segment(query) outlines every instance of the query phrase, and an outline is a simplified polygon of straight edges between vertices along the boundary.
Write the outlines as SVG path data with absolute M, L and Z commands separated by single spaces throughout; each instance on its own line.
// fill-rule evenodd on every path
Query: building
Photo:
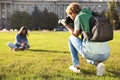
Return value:
M 27 11 L 30 15 L 34 9 L 35 4 L 39 9 L 41 11 L 42 11 L 46 8 L 49 12 L 53 12 L 57 14 L 59 17 L 60 18 L 64 18 L 66 15 L 65 10 L 69 3 L 74 2 L 72 1 L 80 2 L 80 3 L 82 7 L 86 7 L 90 8 L 95 11 L 107 11 L 107 6 L 106 1 L 108 0 L 0 0 L 0 29 L 3 28 L 9 28 L 10 24 L 9 26 L 9 21 L 12 14 L 16 11 Z M 119 13 L 120 11 L 119 11 L 120 9 L 120 1 L 116 0 L 118 4 L 117 10 L 118 10 Z M 109 0 L 111 1 L 113 0 Z

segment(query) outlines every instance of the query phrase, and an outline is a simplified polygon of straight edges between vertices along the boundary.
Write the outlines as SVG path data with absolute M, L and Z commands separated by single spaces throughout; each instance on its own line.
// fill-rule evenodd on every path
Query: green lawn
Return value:
M 107 71 L 105 76 L 101 76 L 101 77 L 96 76 L 96 67 L 87 63 L 86 60 L 79 55 L 81 63 L 81 73 L 77 74 L 69 70 L 68 68 L 71 64 L 71 58 L 68 47 L 68 37 L 70 36 L 69 32 L 29 32 L 29 37 L 28 37 L 30 44 L 30 50 L 26 51 L 21 51 L 17 52 L 13 51 L 8 47 L 7 46 L 7 42 L 12 42 L 14 43 L 16 32 L 0 32 L 0 75 L 0 80 L 118 80 L 120 79 L 119 75 L 120 77 L 120 32 L 114 32 L 114 40 L 113 40 L 109 42 L 111 49 L 111 53 L 109 59 L 105 62 L 106 70 Z

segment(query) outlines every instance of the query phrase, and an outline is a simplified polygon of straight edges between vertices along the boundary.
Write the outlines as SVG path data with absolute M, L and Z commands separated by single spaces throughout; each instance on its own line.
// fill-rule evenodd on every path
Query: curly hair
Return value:
M 66 9 L 66 13 L 69 14 L 74 13 L 78 14 L 81 10 L 82 8 L 80 4 L 76 2 L 72 2 L 74 3 L 70 3 Z

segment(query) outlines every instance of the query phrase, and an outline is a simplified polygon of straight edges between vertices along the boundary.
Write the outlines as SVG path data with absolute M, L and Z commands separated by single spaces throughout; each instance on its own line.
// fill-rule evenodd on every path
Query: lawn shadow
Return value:
M 120 70 L 116 71 L 107 71 L 113 74 L 112 77 L 119 78 L 120 78 Z
M 94 71 L 90 72 L 92 71 L 84 70 L 83 69 L 81 70 L 82 74 L 86 75 L 90 75 L 93 76 L 91 75 L 96 75 Z
M 120 78 L 120 74 L 119 70 L 117 71 L 106 71 L 108 72 L 113 74 L 114 75 L 109 75 L 115 78 Z M 83 70 L 82 68 L 81 72 L 85 75 L 92 75 L 90 76 L 95 75 L 97 74 L 93 71 L 91 71 Z M 104 76 L 108 76 L 106 73 Z
M 50 50 L 46 50 L 34 49 L 29 49 L 29 51 L 38 52 L 46 52 L 59 53 L 70 53 L 67 51 L 62 51 Z

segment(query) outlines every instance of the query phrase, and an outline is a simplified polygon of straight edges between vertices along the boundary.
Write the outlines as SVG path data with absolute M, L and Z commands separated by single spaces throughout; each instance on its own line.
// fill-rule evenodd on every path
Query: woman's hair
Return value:
M 28 31 L 27 28 L 26 28 L 23 26 L 22 26 L 19 31 L 18 34 L 22 35 L 26 35 L 24 36 L 28 35 Z M 26 30 L 26 33 L 24 34 L 21 32 L 24 30 Z
M 82 8 L 79 3 L 75 2 L 71 3 L 70 3 L 66 9 L 66 13 L 69 14 L 74 13 L 78 14 L 81 10 Z

